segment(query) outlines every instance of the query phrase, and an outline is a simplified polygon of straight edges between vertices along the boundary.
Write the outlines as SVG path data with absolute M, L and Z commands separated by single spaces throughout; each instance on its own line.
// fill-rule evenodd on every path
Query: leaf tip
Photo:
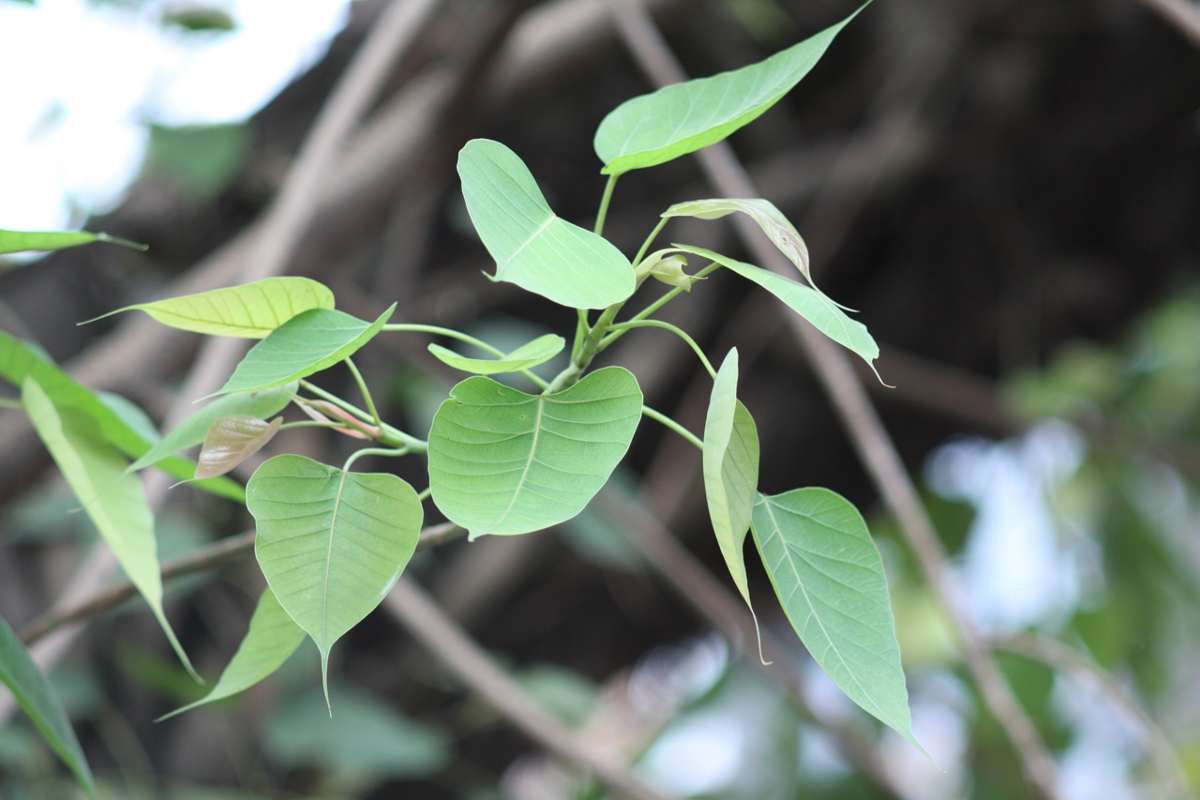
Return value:
M 96 241 L 103 242 L 116 245 L 140 252 L 145 252 L 149 250 L 149 244 L 142 243 L 100 232 L 95 235 Z

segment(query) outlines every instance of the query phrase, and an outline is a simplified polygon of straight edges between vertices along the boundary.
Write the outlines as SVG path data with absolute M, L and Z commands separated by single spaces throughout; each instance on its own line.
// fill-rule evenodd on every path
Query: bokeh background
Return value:
M 1190 797 L 1200 785 L 1200 47 L 1157 0 L 875 0 L 794 93 L 731 142 L 765 196 L 787 212 L 807 240 L 821 287 L 860 314 L 884 348 L 879 367 L 891 390 L 863 376 L 939 531 L 960 596 L 1057 761 L 1062 798 Z M 922 754 L 851 706 L 796 645 L 792 659 L 761 669 L 751 639 L 727 640 L 679 589 L 659 548 L 665 530 L 718 575 L 724 570 L 707 522 L 694 450 L 646 423 L 612 489 L 576 521 L 540 535 L 458 543 L 419 555 L 409 571 L 551 711 L 673 796 L 715 798 L 1030 798 L 1014 749 L 980 700 L 937 599 L 871 482 L 781 313 L 740 282 L 715 276 L 666 311 L 716 357 L 736 343 L 743 359 L 742 394 L 762 432 L 764 491 L 824 484 L 862 507 L 885 558 Z M 147 254 L 96 247 L 0 263 L 0 328 L 36 342 L 89 385 L 128 396 L 160 422 L 191 362 L 199 338 L 114 318 L 80 328 L 75 323 L 121 305 L 169 294 L 206 269 L 236 282 L 251 228 L 270 203 L 337 80 L 385 8 L 380 0 L 0 0 L 0 227 L 29 229 L 86 226 L 150 243 Z M 480 275 L 492 267 L 468 223 L 453 168 L 455 150 L 473 135 L 502 139 L 525 158 L 559 214 L 590 226 L 603 184 L 590 141 L 597 122 L 619 101 L 650 89 L 600 0 L 443 1 L 388 81 L 367 122 L 326 178 L 289 271 L 328 282 L 347 311 L 372 317 L 394 299 L 400 320 L 458 326 L 503 346 L 549 330 L 570 334 L 573 314 Z M 543 798 L 604 796 L 513 731 L 380 611 L 350 634 L 334 656 L 335 718 L 326 717 L 315 650 L 305 645 L 278 675 L 235 700 L 155 725 L 152 719 L 198 695 L 138 602 L 94 620 L 51 673 L 108 796 L 128 798 Z M 54 603 L 96 538 L 19 411 L 0 409 L 0 613 L 18 629 Z M 853 9 L 841 0 L 661 0 L 648 5 L 690 75 L 747 64 L 812 33 Z M 215 677 L 238 643 L 262 582 L 251 560 L 169 585 L 169 612 L 194 662 Z M 426 354 L 424 337 L 391 335 L 363 350 L 360 362 L 391 418 L 420 433 L 455 376 Z M 677 340 L 640 330 L 607 353 L 636 372 L 650 403 L 701 429 L 709 382 Z M 713 195 L 693 158 L 622 179 L 606 231 L 630 253 L 669 203 Z M 14 717 L 0 726 L 0 798 L 68 798 L 75 791 L 31 726 Z M 166 560 L 247 528 L 245 510 L 179 487 L 157 525 Z M 300 429 L 277 438 L 263 456 L 285 449 L 340 463 L 352 443 Z M 747 257 L 729 225 L 678 222 L 669 236 Z M 763 625 L 792 640 L 757 564 L 751 577 Z M 848 758 L 830 730 L 854 733 L 867 755 Z M 350 390 L 337 370 L 324 383 Z

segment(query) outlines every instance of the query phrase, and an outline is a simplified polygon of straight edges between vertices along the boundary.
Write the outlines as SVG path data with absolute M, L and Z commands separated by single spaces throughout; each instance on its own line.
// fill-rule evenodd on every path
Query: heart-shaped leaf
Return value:
M 831 339 L 856 353 L 874 370 L 874 361 L 879 356 L 879 347 L 864 325 L 848 316 L 829 299 L 810 287 L 748 263 L 742 262 L 703 248 L 685 245 L 673 245 L 678 249 L 713 261 L 762 287 L 783 302 Z
M 232 416 L 246 416 L 262 419 L 281 411 L 293 400 L 298 386 L 295 382 L 284 386 L 263 391 L 232 395 L 216 399 L 194 413 L 166 435 L 130 466 L 131 471 L 144 469 L 173 454 L 202 443 L 216 419 Z
M 530 395 L 484 377 L 471 377 L 457 384 L 435 414 L 429 436 L 428 453 L 430 483 L 434 502 L 449 519 L 468 530 L 472 539 L 485 534 L 522 534 L 547 528 L 576 516 L 599 491 L 628 450 L 641 415 L 643 397 L 634 375 L 621 367 L 607 367 L 590 373 L 572 387 L 554 394 Z
M 96 798 L 93 777 L 83 752 L 62 706 L 50 685 L 15 634 L 4 619 L 0 617 L 0 682 L 8 687 L 17 703 L 28 716 L 47 743 L 74 775 L 89 797 Z
M 811 655 L 851 700 L 908 739 L 913 740 L 908 698 L 882 560 L 863 519 L 855 507 L 839 495 L 824 488 L 801 488 L 773 496 L 759 495 L 753 510 L 752 530 L 757 549 L 785 614 Z
M 145 599 L 185 668 L 199 680 L 165 616 L 162 605 L 162 589 L 152 516 L 140 478 L 126 471 L 126 463 L 114 446 L 98 437 L 89 420 L 72 409 L 58 407 L 33 377 L 28 377 L 23 384 L 22 402 L 35 429 L 88 515 L 132 582 Z
M 496 279 L 511 282 L 562 305 L 574 308 L 600 309 L 627 299 L 636 289 L 631 264 L 618 249 L 602 237 L 557 217 L 549 206 L 530 171 L 512 150 L 492 140 L 477 139 L 469 141 L 458 154 L 458 171 L 468 212 L 481 241 L 497 264 Z
M 92 428 L 106 441 L 114 445 L 128 457 L 137 458 L 147 453 L 158 441 L 148 436 L 152 431 L 140 430 L 141 425 L 132 425 L 125 415 L 100 396 L 80 384 L 50 361 L 38 348 L 0 331 L 0 375 L 19 389 L 27 378 L 33 378 L 58 407 L 71 409 L 87 418 Z M 226 478 L 217 478 L 196 482 L 193 486 L 240 503 L 245 497 L 240 485 Z M 173 456 L 161 458 L 161 468 L 176 479 L 186 480 L 192 477 L 195 466 L 190 460 Z
M 170 327 L 203 334 L 261 339 L 298 314 L 311 309 L 333 309 L 335 301 L 332 291 L 318 281 L 301 277 L 286 276 L 268 278 L 245 284 L 122 307 L 87 322 L 134 310 L 143 311 L 157 321 Z
M 757 487 L 759 464 L 759 442 L 753 418 L 736 397 L 738 377 L 738 354 L 736 348 L 730 351 L 717 372 L 705 422 L 702 457 L 702 470 L 709 515 L 718 544 L 733 581 L 748 606 L 752 608 L 743 552 L 745 538 L 749 529 Z
M 254 346 L 238 364 L 232 376 L 216 394 L 220 395 L 259 390 L 287 384 L 328 368 L 351 356 L 378 334 L 397 308 L 394 303 L 373 322 L 366 322 L 340 311 L 329 309 L 312 309 L 293 317 Z
M 247 486 L 247 506 L 257 523 L 255 554 L 274 596 L 293 621 L 313 639 L 321 653 L 323 681 L 327 694 L 328 655 L 334 643 L 379 605 L 413 555 L 418 542 L 423 516 L 422 504 L 410 485 L 393 474 L 349 472 L 296 455 L 280 455 L 267 460 L 256 471 Z
M 279 430 L 283 422 L 282 417 L 277 417 L 269 422 L 250 416 L 241 415 L 221 418 L 214 422 L 207 434 L 197 461 L 195 478 L 209 478 L 228 473 L 267 444 Z
M 53 251 L 93 243 L 109 243 L 141 251 L 148 250 L 146 245 L 101 233 L 92 233 L 84 231 L 17 231 L 0 229 L 0 254 Z
M 486 375 L 516 372 L 529 369 L 549 361 L 559 354 L 565 348 L 565 340 L 560 336 L 552 334 L 545 334 L 517 348 L 503 357 L 489 358 L 476 358 L 466 357 L 433 343 L 428 344 L 429 352 L 445 364 L 455 369 L 476 374 Z
M 760 62 L 731 71 L 668 86 L 624 102 L 606 116 L 596 131 L 593 148 L 604 165 L 603 174 L 619 175 L 631 170 L 655 166 L 719 142 L 762 115 L 792 89 L 818 62 L 838 32 L 860 12 L 861 8 L 841 22 Z
M 233 696 L 253 686 L 272 674 L 289 658 L 305 638 L 305 632 L 295 624 L 279 604 L 269 587 L 262 593 L 250 621 L 248 630 L 229 663 L 212 689 L 202 698 L 161 717 L 161 721 L 201 706 Z

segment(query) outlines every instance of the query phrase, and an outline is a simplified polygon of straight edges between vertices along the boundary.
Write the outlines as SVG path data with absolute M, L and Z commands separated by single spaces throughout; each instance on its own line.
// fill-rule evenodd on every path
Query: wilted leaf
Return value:
M 253 338 L 263 338 L 297 315 L 312 309 L 333 309 L 335 300 L 332 291 L 315 280 L 299 277 L 273 277 L 245 284 L 127 306 L 107 313 L 88 322 L 133 310 L 143 311 L 157 321 L 170 327 L 203 334 Z
M 519 157 L 506 146 L 491 140 L 477 139 L 469 141 L 459 153 L 458 170 L 468 211 L 480 239 L 497 264 L 496 279 L 511 282 L 562 305 L 575 308 L 601 309 L 628 298 L 636 289 L 631 264 L 618 249 L 602 237 L 561 219 L 551 210 L 531 173 Z
M 433 343 L 428 344 L 429 352 L 448 366 L 462 371 L 484 375 L 517 372 L 537 366 L 551 360 L 565 348 L 565 340 L 560 336 L 552 334 L 545 334 L 517 348 L 503 357 L 487 358 L 476 358 L 466 357 Z
M 767 573 L 789 621 L 815 660 L 851 700 L 907 738 L 913 740 L 908 698 L 882 560 L 863 519 L 853 505 L 834 492 L 821 488 L 802 488 L 772 496 L 759 495 L 754 507 L 752 526 L 754 539 Z
M 286 322 L 253 347 L 239 363 L 231 377 L 216 394 L 220 395 L 264 389 L 287 384 L 328 368 L 351 356 L 378 334 L 394 312 L 397 304 L 393 303 L 382 315 L 370 323 L 333 309 L 315 309 L 304 312 Z
M 145 599 L 185 668 L 199 680 L 165 616 L 162 605 L 162 589 L 152 515 L 139 477 L 126 472 L 126 464 L 114 447 L 96 436 L 95 430 L 86 419 L 70 408 L 59 408 L 31 376 L 23 383 L 22 400 L 35 429 L 86 512 L 130 579 Z
M 256 471 L 247 486 L 247 506 L 257 523 L 255 555 L 273 593 L 292 620 L 313 639 L 321 653 L 323 679 L 327 689 L 328 655 L 334 643 L 376 607 L 396 581 L 416 549 L 423 518 L 422 504 L 411 486 L 393 474 L 348 472 L 296 455 L 280 455 L 267 460 Z
M 831 301 L 814 289 L 756 266 L 736 260 L 703 248 L 685 245 L 675 245 L 678 249 L 714 261 L 767 290 L 831 339 L 856 353 L 874 369 L 873 363 L 879 354 L 879 347 L 864 325 L 848 316 Z
M 214 422 L 207 434 L 197 461 L 196 478 L 209 478 L 228 473 L 267 444 L 279 430 L 283 422 L 282 416 L 267 422 L 252 416 L 239 415 L 220 418 Z
M 229 663 L 209 693 L 202 698 L 162 717 L 160 721 L 207 704 L 233 696 L 253 686 L 272 674 L 288 659 L 305 638 L 305 634 L 282 609 L 269 587 L 262 594 L 250 621 L 248 630 Z
M 131 471 L 144 469 L 173 454 L 202 443 L 214 422 L 223 417 L 243 415 L 261 419 L 281 411 L 293 400 L 298 386 L 295 382 L 281 387 L 219 398 L 207 404 L 182 422 L 130 466 Z
M 53 251 L 99 242 L 113 244 L 141 251 L 148 249 L 147 245 L 138 243 L 103 233 L 91 233 L 84 231 L 60 232 L 13 231 L 0 229 L 0 254 Z
M 0 618 L 0 682 L 8 687 L 17 703 L 23 709 L 47 743 L 72 772 L 89 797 L 96 798 L 92 774 L 66 713 L 50 685 L 15 634 L 4 619 Z
M 760 62 L 739 69 L 664 87 L 654 92 L 625 101 L 606 116 L 597 130 L 594 142 L 595 152 L 604 164 L 603 173 L 619 175 L 630 170 L 655 166 L 719 142 L 763 114 L 792 89 L 818 62 L 838 32 L 857 15 L 857 11 L 841 22 Z
M 686 258 L 669 248 L 656 251 L 646 256 L 637 266 L 638 275 L 646 275 L 670 286 L 681 288 L 689 292 L 697 279 L 683 271 L 687 264 Z
M 436 414 L 429 435 L 428 458 L 433 501 L 450 520 L 469 530 L 471 538 L 486 534 L 519 534 L 540 530 L 572 518 L 581 511 L 606 482 L 627 451 L 641 416 L 642 394 L 633 374 L 621 367 L 607 367 L 590 373 L 569 389 L 550 395 L 530 395 L 484 377 L 471 377 L 457 384 Z

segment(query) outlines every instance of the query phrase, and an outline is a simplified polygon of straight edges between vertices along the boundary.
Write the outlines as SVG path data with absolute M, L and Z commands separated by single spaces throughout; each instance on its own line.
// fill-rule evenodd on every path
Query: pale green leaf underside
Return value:
M 750 526 L 753 505 L 757 489 L 759 461 L 759 443 L 755 424 L 747 409 L 737 400 L 738 364 L 737 349 L 732 349 L 720 367 L 715 380 L 705 423 L 702 458 L 702 472 L 709 515 L 718 544 L 732 579 L 748 606 L 752 606 L 744 558 L 744 541 Z
M 115 237 L 102 233 L 92 233 L 84 231 L 59 232 L 55 231 L 17 231 L 0 229 L 0 254 L 53 251 L 98 242 L 114 244 L 137 250 L 143 251 L 147 249 L 146 245 Z
M 253 347 L 241 361 L 218 395 L 259 390 L 288 384 L 330 367 L 351 356 L 378 334 L 397 308 L 395 302 L 373 322 L 366 322 L 340 311 L 329 309 L 315 309 L 304 312 L 286 322 Z
M 283 417 L 277 417 L 269 422 L 250 416 L 239 415 L 218 419 L 209 430 L 197 459 L 196 478 L 207 478 L 228 473 L 263 448 L 279 431 L 283 423 Z
M 287 276 L 269 278 L 245 284 L 128 306 L 109 312 L 98 319 L 133 310 L 143 311 L 157 321 L 173 328 L 204 334 L 261 339 L 293 317 L 310 309 L 333 309 L 335 301 L 332 291 L 319 282 L 308 278 Z
M 606 116 L 597 130 L 594 140 L 594 151 L 604 164 L 603 173 L 619 175 L 631 170 L 655 166 L 719 142 L 764 113 L 783 97 L 815 66 L 839 31 L 857 15 L 857 11 L 841 22 L 760 62 L 737 69 L 664 87 L 656 91 L 624 102 Z
M 848 697 L 868 712 L 912 741 L 908 696 L 881 557 L 858 510 L 841 496 L 824 488 L 803 488 L 772 496 L 759 495 L 754 507 L 752 527 L 754 539 L 767 573 L 789 621 L 812 656 Z
M 429 352 L 445 364 L 455 369 L 475 374 L 486 375 L 517 372 L 537 366 L 549 361 L 559 354 L 565 348 L 565 340 L 560 336 L 553 334 L 545 334 L 517 348 L 503 357 L 485 358 L 476 358 L 466 357 L 434 343 L 428 345 Z
M 424 512 L 413 488 L 393 474 L 348 472 L 296 455 L 280 455 L 267 460 L 256 471 L 247 486 L 247 507 L 257 523 L 255 554 L 272 592 L 292 620 L 312 638 L 322 653 L 323 673 L 331 646 L 379 604 L 415 552 Z
M 61 703 L 15 633 L 4 619 L 0 617 L 0 682 L 8 687 L 17 703 L 28 716 L 45 741 L 70 770 L 90 797 L 96 797 L 92 773 Z
M 848 316 L 829 299 L 812 288 L 751 264 L 745 263 L 706 249 L 687 245 L 673 245 L 678 249 L 714 261 L 758 285 L 786 304 L 829 338 L 854 352 L 870 365 L 879 357 L 879 347 L 864 325 Z
M 261 595 L 244 638 L 213 688 L 203 698 L 163 716 L 160 721 L 204 705 L 230 697 L 253 686 L 272 674 L 285 662 L 304 640 L 305 632 L 295 624 L 279 604 L 269 587 Z
M 23 383 L 22 400 L 32 424 L 89 517 L 129 578 L 145 599 L 183 665 L 194 675 L 190 662 L 176 638 L 162 608 L 162 589 L 152 514 L 140 479 L 126 471 L 126 463 L 114 447 L 97 436 L 89 421 L 70 408 L 58 408 L 42 387 L 31 376 Z
M 227 396 L 212 401 L 190 416 L 160 440 L 129 467 L 131 471 L 144 469 L 173 454 L 202 443 L 212 423 L 223 417 L 242 415 L 264 419 L 284 409 L 296 394 L 298 384 L 293 382 L 281 387 L 255 392 Z
M 799 271 L 812 286 L 816 288 L 810 273 L 810 259 L 806 244 L 796 229 L 775 205 L 764 199 L 719 198 L 696 200 L 672 205 L 662 214 L 662 218 L 691 217 L 706 220 L 715 220 L 734 213 L 742 213 L 756 224 L 777 248 Z
M 472 538 L 486 534 L 512 535 L 538 531 L 576 516 L 606 482 L 627 451 L 640 419 L 643 397 L 631 372 L 619 367 L 607 367 L 590 373 L 569 389 L 550 395 L 530 395 L 484 377 L 471 377 L 457 384 L 435 415 L 429 436 L 428 455 L 430 481 L 434 503 L 449 519 L 467 529 Z
M 467 209 L 476 231 L 497 266 L 496 279 L 509 282 L 571 308 L 601 309 L 628 298 L 636 288 L 631 263 L 618 249 L 602 237 L 562 219 L 551 210 L 529 169 L 510 148 L 491 140 L 477 139 L 469 141 L 459 153 L 457 168 Z
M 148 452 L 157 442 L 133 426 L 97 394 L 80 384 L 54 364 L 37 348 L 0 330 L 0 376 L 20 389 L 27 377 L 32 377 L 58 407 L 71 409 L 85 416 L 93 429 L 127 456 L 137 458 Z M 194 482 L 193 486 L 239 502 L 245 498 L 240 485 L 226 478 Z M 179 480 L 192 478 L 195 464 L 187 459 L 169 456 L 161 459 L 161 469 Z

